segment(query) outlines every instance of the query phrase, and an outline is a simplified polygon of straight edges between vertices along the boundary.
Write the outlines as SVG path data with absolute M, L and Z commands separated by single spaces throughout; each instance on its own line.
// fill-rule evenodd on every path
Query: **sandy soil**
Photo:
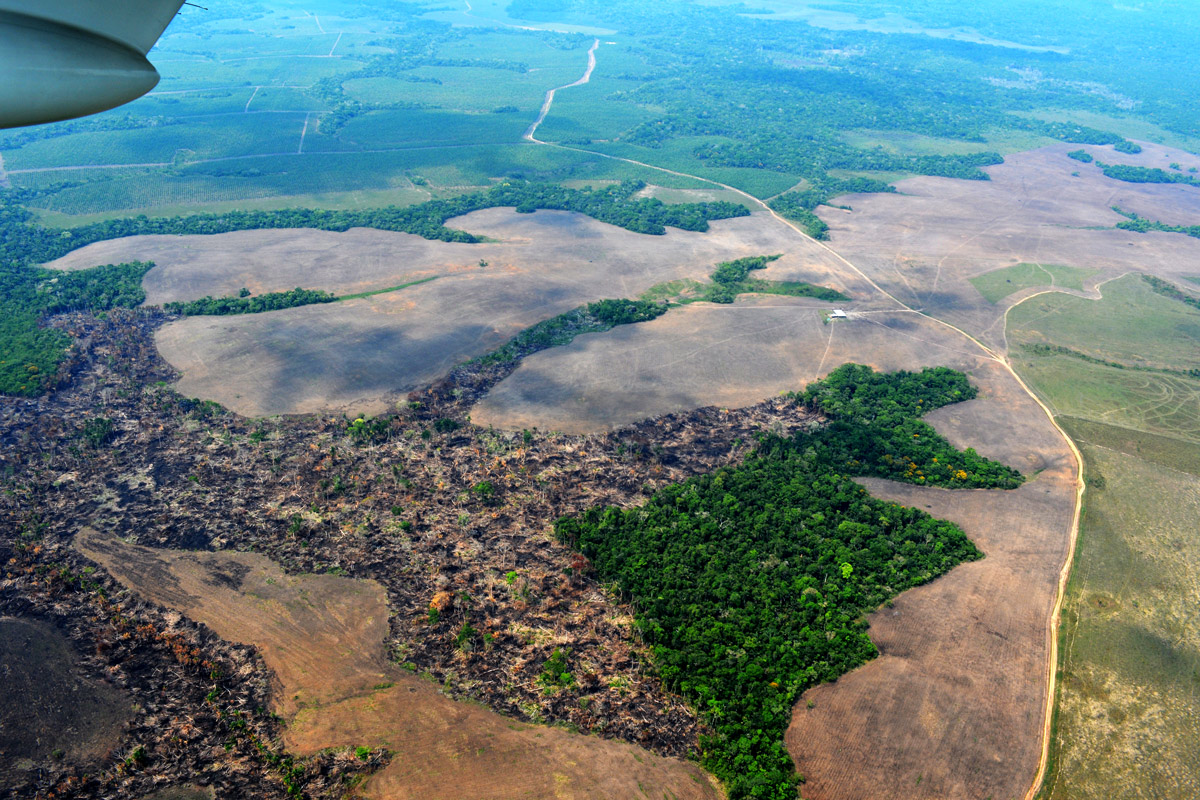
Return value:
M 1125 219 L 1110 209 L 1112 205 L 1170 223 L 1194 223 L 1200 215 L 1200 187 L 1127 183 L 1106 178 L 1094 164 L 1084 164 L 1066 157 L 1077 145 L 1058 145 L 1008 156 L 1002 165 L 987 168 L 991 181 L 967 181 L 921 176 L 896 183 L 899 194 L 848 195 L 834 202 L 853 206 L 853 213 L 822 206 L 819 214 L 832 226 L 831 245 L 898 299 L 976 334 L 990 347 L 1004 348 L 1002 316 L 1006 308 L 1041 289 L 1029 289 L 1009 296 L 996 305 L 989 304 L 967 280 L 971 277 L 1020 262 L 1059 264 L 1100 270 L 1084 284 L 1086 288 L 1130 270 L 1151 272 L 1170 279 L 1198 273 L 1200 241 L 1177 234 L 1140 234 L 1106 229 Z M 1185 167 L 1200 165 L 1200 159 L 1177 150 L 1143 142 L 1144 152 L 1134 157 L 1116 153 L 1109 147 L 1084 147 L 1102 161 L 1163 167 L 1174 161 Z
M 682 278 L 704 278 L 718 261 L 749 255 L 785 253 L 761 275 L 774 280 L 808 280 L 864 297 L 870 290 L 862 280 L 841 270 L 831 254 L 762 216 L 716 222 L 704 235 L 672 230 L 664 236 L 640 235 L 569 212 L 517 214 L 510 209 L 490 209 L 452 220 L 450 224 L 497 241 L 476 245 L 430 242 L 413 235 L 358 229 L 339 234 L 319 231 L 253 231 L 202 237 L 145 236 L 94 244 L 50 265 L 65 269 L 136 259 L 158 263 L 145 279 L 149 303 L 233 294 L 244 286 L 258 293 L 302 286 L 345 294 L 384 288 L 437 275 L 437 281 L 365 299 L 248 316 L 186 319 L 163 327 L 157 342 L 164 357 L 184 374 L 177 388 L 186 395 L 212 399 L 244 415 L 257 416 L 331 409 L 376 413 L 386 409 L 389 397 L 431 382 L 456 364 L 492 350 L 527 326 L 597 298 L 635 295 L 661 282 Z
M 393 753 L 391 763 L 366 784 L 364 796 L 389 800 L 458 800 L 469 797 L 581 800 L 640 797 L 643 786 L 686 800 L 712 800 L 722 795 L 693 763 L 658 756 L 629 744 L 572 734 L 560 729 L 516 723 L 480 706 L 456 702 L 440 694 L 438 685 L 411 674 L 386 660 L 383 645 L 389 629 L 385 589 L 376 582 L 325 575 L 288 575 L 264 556 L 249 553 L 168 551 L 130 545 L 117 538 L 86 529 L 76 537 L 76 547 L 140 595 L 207 625 L 225 640 L 255 645 L 279 682 L 273 693 L 274 711 L 283 715 L 288 726 L 283 739 L 289 750 L 304 756 L 337 746 L 387 746 Z

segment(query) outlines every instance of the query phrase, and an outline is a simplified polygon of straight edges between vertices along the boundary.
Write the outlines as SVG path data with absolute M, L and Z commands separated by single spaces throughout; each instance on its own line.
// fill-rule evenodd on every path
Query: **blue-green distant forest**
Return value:
M 983 2 L 691 3 L 618 0 L 483 0 L 473 3 L 279 1 L 185 8 L 151 55 L 164 76 L 156 90 L 127 106 L 85 119 L 0 133 L 0 250 L 6 286 L 42 286 L 36 264 L 91 241 L 142 232 L 208 232 L 289 225 L 335 229 L 364 224 L 466 242 L 473 237 L 441 225 L 453 213 L 507 202 L 532 208 L 572 208 L 645 233 L 661 233 L 665 224 L 700 231 L 708 220 L 745 212 L 746 197 L 723 191 L 721 202 L 673 207 L 645 198 L 626 203 L 646 183 L 678 190 L 714 188 L 713 180 L 763 200 L 820 239 L 829 232 L 813 209 L 844 193 L 893 191 L 894 180 L 914 173 L 980 180 L 1008 153 L 1057 141 L 1138 149 L 1129 136 L 1194 148 L 1200 143 L 1200 110 L 1183 87 L 1197 86 L 1200 72 L 1191 50 L 1199 25 L 1183 3 Z M 4 323 L 29 346 L 0 348 L 4 391 L 29 393 L 49 384 L 65 339 L 35 324 L 48 311 L 25 304 Z M 1118 180 L 1196 183 L 1195 176 L 1106 163 L 1104 173 Z M 594 43 L 597 63 L 588 83 L 558 93 L 534 141 L 526 139 L 547 90 L 579 80 Z M 1123 228 L 1180 229 L 1136 218 Z
M 36 195 L 29 206 L 58 225 L 69 226 L 125 214 L 295 207 L 342 209 L 413 203 L 484 187 L 499 177 L 583 183 L 634 178 L 685 189 L 704 182 L 600 157 L 602 152 L 737 186 L 808 224 L 813 206 L 845 191 L 881 191 L 898 176 L 924 174 L 979 179 L 1007 153 L 1055 141 L 1113 145 L 1131 136 L 1186 145 L 1200 134 L 1200 111 L 1181 87 L 1200 85 L 1193 50 L 1198 24 L 1184 3 L 982 2 L 693 3 L 580 0 L 481 0 L 475 4 L 330 0 L 301 4 L 282 1 L 185 9 L 153 53 L 164 80 L 150 95 L 123 108 L 82 120 L 0 133 L 7 182 Z M 522 140 L 548 89 L 579 79 L 596 36 L 601 42 L 590 83 L 560 93 L 537 137 L 576 149 L 547 148 Z

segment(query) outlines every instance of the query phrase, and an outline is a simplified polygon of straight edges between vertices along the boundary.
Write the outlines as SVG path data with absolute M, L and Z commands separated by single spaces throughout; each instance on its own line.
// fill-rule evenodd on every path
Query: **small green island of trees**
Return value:
M 600 580 L 611 583 L 633 605 L 639 630 L 653 650 L 654 664 L 667 687 L 688 697 L 713 732 L 702 740 L 701 762 L 725 783 L 731 800 L 796 800 L 798 777 L 783 741 L 795 701 L 810 686 L 834 679 L 877 655 L 864 616 L 906 589 L 930 581 L 962 562 L 983 557 L 959 527 L 915 509 L 874 499 L 852 477 L 878 476 L 906 482 L 957 488 L 1015 488 L 1024 480 L 1017 471 L 967 450 L 961 453 L 919 417 L 929 411 L 976 396 L 965 375 L 946 368 L 879 374 L 864 366 L 847 364 L 791 399 L 829 417 L 826 425 L 787 437 L 765 435 L 745 462 L 662 489 L 640 508 L 601 507 L 556 522 L 556 537 L 588 556 Z

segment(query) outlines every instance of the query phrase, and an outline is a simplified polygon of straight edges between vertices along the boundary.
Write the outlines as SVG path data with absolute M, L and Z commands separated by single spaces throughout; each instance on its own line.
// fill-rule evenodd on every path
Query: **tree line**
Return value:
M 258 229 L 307 228 L 336 231 L 365 227 L 410 233 L 437 241 L 477 243 L 480 237 L 445 226 L 449 219 L 482 209 L 511 206 L 523 214 L 542 209 L 573 211 L 639 233 L 662 236 L 668 226 L 703 233 L 710 221 L 749 215 L 747 207 L 729 202 L 666 204 L 657 199 L 637 196 L 646 186 L 639 180 L 593 189 L 570 189 L 551 184 L 508 181 L 485 191 L 403 207 L 337 211 L 299 208 L 268 211 L 243 211 L 156 218 L 141 216 L 102 221 L 66 230 L 39 225 L 21 202 L 31 199 L 31 192 L 9 191 L 0 201 L 0 325 L 0 393 L 34 395 L 48 386 L 69 343 L 64 334 L 40 326 L 44 315 L 64 310 L 100 311 L 117 306 L 132 307 L 144 301 L 139 282 L 150 264 L 118 265 L 71 273 L 51 273 L 36 267 L 94 242 L 145 234 L 209 234 Z M 312 290 L 296 290 L 250 298 L 209 298 L 168 306 L 177 313 L 209 314 L 250 313 L 334 299 Z
M 227 297 L 216 298 L 208 296 L 198 300 L 181 302 L 168 302 L 163 304 L 163 309 L 170 313 L 184 315 L 232 315 L 267 312 L 308 305 L 334 302 L 340 299 L 336 295 L 320 290 L 303 289 L 298 287 L 290 291 L 267 293 L 255 296 Z

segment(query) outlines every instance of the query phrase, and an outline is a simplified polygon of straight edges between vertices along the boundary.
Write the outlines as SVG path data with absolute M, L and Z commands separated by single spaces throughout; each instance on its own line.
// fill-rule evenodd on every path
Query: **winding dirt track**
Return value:
M 546 144 L 534 138 L 537 129 L 545 119 L 551 108 L 556 92 L 560 90 L 587 84 L 590 80 L 596 65 L 596 52 L 601 43 L 597 37 L 588 52 L 588 61 L 586 69 L 582 77 L 572 83 L 548 90 L 538 116 L 521 137 L 526 141 Z
M 1006 354 L 993 350 L 962 329 L 908 305 L 883 288 L 855 265 L 831 247 L 810 237 L 800 228 L 778 214 L 763 201 L 733 186 L 714 180 L 672 170 L 631 159 L 590 150 L 542 141 L 535 138 L 536 129 L 547 113 L 553 98 L 550 92 L 539 118 L 526 134 L 526 140 L 540 144 L 616 160 L 673 175 L 707 182 L 737 194 L 801 236 L 825 250 L 839 262 L 855 273 L 881 295 L 894 303 L 901 309 L 916 314 L 945 328 L 975 345 L 992 361 L 1004 370 L 1029 398 L 1039 407 L 1062 440 L 1069 447 L 1075 463 L 1075 502 L 1070 529 L 1067 554 L 1059 573 L 1053 610 L 1046 622 L 1045 636 L 1049 654 L 1046 665 L 1041 734 L 1041 752 L 1036 771 L 1024 798 L 1031 800 L 1039 791 L 1047 769 L 1053 713 L 1053 699 L 1056 691 L 1058 655 L 1058 635 L 1062 605 L 1078 538 L 1084 490 L 1081 453 L 1055 420 L 1052 412 L 1025 383 L 1011 366 Z M 595 66 L 595 46 L 592 47 L 585 79 L 589 78 Z

